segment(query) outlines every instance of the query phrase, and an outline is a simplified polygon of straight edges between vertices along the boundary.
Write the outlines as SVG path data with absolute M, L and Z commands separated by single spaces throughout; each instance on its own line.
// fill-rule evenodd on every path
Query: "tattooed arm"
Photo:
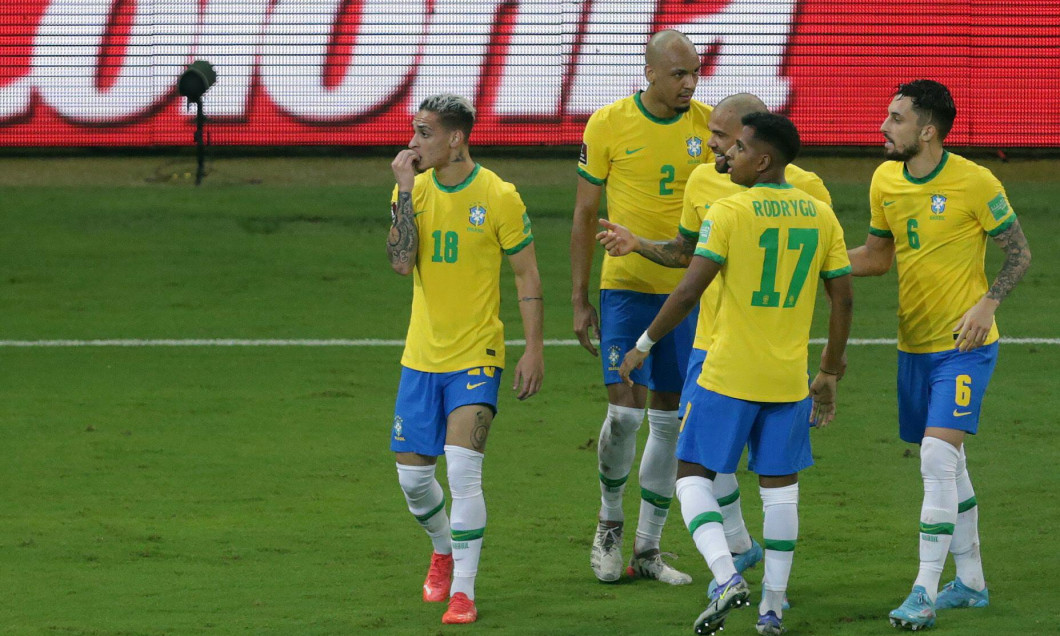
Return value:
M 989 334 L 994 318 L 994 313 L 1001 302 L 1012 290 L 1021 279 L 1030 266 L 1031 254 L 1027 240 L 1017 219 L 1013 225 L 993 238 L 996 244 L 1005 251 L 1005 259 L 1001 269 L 986 295 L 974 306 L 966 312 L 954 329 L 958 334 L 954 346 L 964 352 L 982 345 Z
M 391 207 L 392 225 L 389 231 L 387 241 L 387 252 L 390 263 L 394 271 L 402 275 L 409 275 L 414 268 L 418 246 L 418 233 L 412 205 L 412 192 L 415 175 L 415 163 L 419 157 L 413 150 L 402 150 L 391 164 L 398 186 L 397 202 Z
M 596 238 L 612 257 L 622 256 L 635 252 L 655 263 L 672 268 L 687 268 L 693 256 L 697 239 L 680 233 L 669 241 L 652 241 L 633 234 L 629 229 L 601 218 L 599 222 L 605 229 L 597 234 Z

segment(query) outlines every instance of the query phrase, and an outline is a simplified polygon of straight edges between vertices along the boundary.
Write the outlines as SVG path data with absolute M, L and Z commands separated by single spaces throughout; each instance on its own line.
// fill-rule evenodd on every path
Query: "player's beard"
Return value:
M 728 174 L 729 168 L 729 164 L 728 159 L 723 156 L 720 161 L 720 164 L 716 159 L 714 166 L 716 171 L 720 174 Z
M 894 148 L 890 150 L 885 150 L 885 159 L 906 162 L 918 155 L 921 149 L 919 144 L 914 144 L 905 148 L 900 149 L 897 144 L 893 140 L 889 140 L 894 146 Z
M 687 105 L 679 105 L 674 107 L 674 111 L 678 114 L 682 114 L 689 111 L 691 107 L 691 103 Z

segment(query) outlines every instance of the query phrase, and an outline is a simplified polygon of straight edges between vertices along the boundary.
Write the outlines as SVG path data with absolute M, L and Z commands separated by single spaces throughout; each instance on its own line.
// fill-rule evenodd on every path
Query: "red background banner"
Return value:
M 591 111 L 642 86 L 643 45 L 649 32 L 671 26 L 691 35 L 705 61 L 696 97 L 710 104 L 733 92 L 750 91 L 793 118 L 808 145 L 876 145 L 889 97 L 899 82 L 922 77 L 940 80 L 953 90 L 959 111 L 949 144 L 994 147 L 1060 147 L 1060 3 L 1053 0 L 936 0 L 928 4 L 917 0 L 703 0 L 572 0 L 11 0 L 0 6 L 0 143 L 7 146 L 184 145 L 191 142 L 195 113 L 176 92 L 176 79 L 192 59 L 208 59 L 220 77 L 205 99 L 211 145 L 387 145 L 407 142 L 410 114 L 422 96 L 449 90 L 473 98 L 480 113 L 474 137 L 476 144 L 575 144 Z

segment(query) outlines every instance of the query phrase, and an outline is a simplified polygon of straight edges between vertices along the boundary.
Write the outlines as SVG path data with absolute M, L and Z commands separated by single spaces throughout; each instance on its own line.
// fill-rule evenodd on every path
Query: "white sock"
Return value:
M 427 533 L 432 542 L 434 551 L 440 554 L 450 554 L 451 550 L 449 518 L 446 513 L 444 494 L 440 485 L 435 477 L 435 465 L 423 466 L 414 466 L 397 464 L 398 479 L 410 511 Z
M 739 554 L 750 550 L 752 546 L 752 541 L 742 515 L 739 487 L 735 474 L 717 473 L 714 479 L 714 490 L 723 518 L 723 526 L 730 552 L 734 554 Z
M 759 615 L 773 610 L 778 617 L 782 617 L 784 595 L 788 585 L 798 533 L 798 508 L 799 488 L 797 484 L 776 488 L 760 488 L 764 514 L 763 535 L 765 546 L 763 586 L 764 593 L 759 608 Z
M 950 545 L 957 517 L 958 500 L 956 482 L 956 474 L 959 455 L 958 449 L 943 440 L 926 436 L 921 443 L 921 469 L 924 485 L 924 496 L 920 519 L 920 539 L 919 543 L 920 569 L 914 585 L 922 585 L 932 602 L 936 599 L 939 581 Z
M 719 584 L 727 582 L 736 572 L 732 557 L 725 540 L 720 509 L 713 494 L 713 482 L 705 477 L 692 476 L 678 479 L 676 483 L 676 493 L 681 505 L 683 519 L 698 549 L 705 559 L 715 579 Z
M 677 468 L 676 447 L 680 426 L 679 412 L 649 409 L 647 413 L 650 430 L 641 460 L 639 475 L 641 490 L 641 504 L 634 548 L 634 554 L 640 554 L 649 550 L 659 549 L 661 536 L 668 514 L 674 492 Z
M 624 521 L 622 504 L 623 491 L 635 458 L 636 450 L 636 435 L 644 417 L 644 410 L 608 404 L 608 413 L 601 430 L 598 447 L 599 472 L 601 493 L 601 507 L 599 519 L 607 521 Z
M 482 472 L 483 454 L 458 446 L 447 445 L 444 447 L 448 468 L 448 476 L 452 500 L 452 543 L 454 563 L 454 569 L 451 596 L 463 591 L 473 601 L 475 580 L 481 553 L 483 535 L 486 524 L 486 509 L 482 489 Z
M 956 481 L 958 504 L 958 514 L 950 547 L 956 566 L 956 573 L 964 585 L 974 590 L 980 591 L 986 587 L 980 553 L 978 529 L 978 509 L 975 494 L 968 472 L 964 445 L 961 446 L 957 468 Z

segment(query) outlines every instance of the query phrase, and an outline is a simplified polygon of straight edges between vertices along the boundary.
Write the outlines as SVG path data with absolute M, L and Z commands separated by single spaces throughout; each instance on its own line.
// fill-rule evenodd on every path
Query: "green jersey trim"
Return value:
M 638 91 L 633 97 L 635 104 L 644 116 L 654 123 L 665 125 L 669 125 L 678 122 L 682 117 L 684 113 L 678 113 L 673 117 L 666 119 L 660 118 L 655 116 L 646 109 L 641 100 L 641 95 L 643 91 Z
M 505 254 L 510 256 L 516 254 L 532 243 L 534 239 L 532 234 L 527 236 L 524 240 L 517 245 L 509 249 L 504 250 Z
M 722 265 L 726 262 L 726 258 L 705 248 L 697 248 L 694 253 L 695 255 L 703 257 Z
M 684 227 L 679 225 L 678 229 L 680 234 L 684 237 L 691 239 L 698 239 L 699 235 L 699 232 L 690 230 Z
M 893 239 L 893 233 L 888 230 L 884 230 L 875 228 L 870 226 L 868 231 L 870 235 L 877 236 L 877 237 Z
M 1009 228 L 1016 222 L 1017 218 L 1015 213 L 1013 212 L 1009 217 L 998 226 L 992 230 L 988 231 L 987 234 L 992 237 L 995 237 Z
M 474 169 L 464 181 L 454 186 L 446 186 L 439 182 L 436 175 L 436 171 L 432 170 L 432 178 L 437 188 L 446 193 L 453 193 L 458 192 L 466 188 L 476 177 L 480 170 L 481 166 L 476 163 Z
M 819 276 L 823 279 L 830 279 L 840 277 L 844 275 L 850 274 L 852 270 L 850 265 L 843 267 L 838 269 L 826 271 L 821 271 Z
M 938 165 L 927 175 L 921 178 L 913 177 L 908 171 L 906 164 L 903 163 L 903 176 L 911 183 L 918 185 L 926 184 L 934 178 L 942 171 L 946 164 L 950 153 L 948 151 L 944 151 L 941 159 Z
M 606 179 L 599 179 L 593 176 L 583 169 L 580 166 L 577 170 L 578 175 L 594 185 L 601 186 L 606 183 Z
M 752 188 L 756 188 L 760 187 L 774 189 L 791 189 L 795 187 L 792 184 L 788 183 L 781 184 L 775 183 L 759 183 L 752 186 Z

